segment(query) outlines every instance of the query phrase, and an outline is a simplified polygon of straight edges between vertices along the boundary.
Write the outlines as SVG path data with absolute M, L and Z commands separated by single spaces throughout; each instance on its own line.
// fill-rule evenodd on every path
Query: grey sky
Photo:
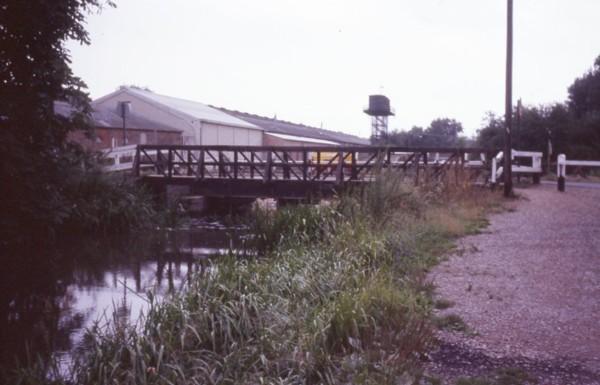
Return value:
M 364 136 L 370 133 L 369 120 L 362 112 L 369 94 L 381 92 L 389 96 L 396 111 L 389 127 L 407 129 L 414 125 L 427 126 L 435 117 L 450 117 L 461 121 L 470 135 L 479 127 L 486 111 L 502 112 L 504 99 L 505 15 L 506 0 L 128 0 L 116 0 L 118 7 L 87 18 L 92 46 L 70 45 L 74 73 L 86 81 L 93 99 L 108 93 L 124 83 L 146 86 L 156 92 L 248 112 L 314 125 Z M 600 0 L 515 0 L 515 100 L 521 97 L 526 105 L 565 100 L 567 85 L 589 68 L 600 53 Z

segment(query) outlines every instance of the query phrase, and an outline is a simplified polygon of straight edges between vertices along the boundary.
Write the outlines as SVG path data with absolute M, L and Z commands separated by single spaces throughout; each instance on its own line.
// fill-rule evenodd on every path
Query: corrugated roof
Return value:
M 186 115 L 191 118 L 206 122 L 230 126 L 262 130 L 262 128 L 242 119 L 239 119 L 218 109 L 199 102 L 182 99 L 164 95 L 157 94 L 151 91 L 135 87 L 124 87 L 121 89 L 132 93 L 153 102 L 167 107 L 178 112 Z
M 290 122 L 237 111 L 219 107 L 214 107 L 219 109 L 224 112 L 246 121 L 262 128 L 266 131 L 276 133 L 317 139 L 331 141 L 342 144 L 363 145 L 370 145 L 370 140 L 341 132 L 323 129 Z
M 338 145 L 340 143 L 321 139 L 317 139 L 308 137 L 302 137 L 300 136 L 283 134 L 270 132 L 265 132 L 265 134 L 278 138 L 285 140 L 301 142 L 310 143 L 330 145 Z
M 91 115 L 92 125 L 96 127 L 113 128 L 122 128 L 123 121 L 120 115 L 110 109 L 94 106 Z M 133 112 L 130 112 L 127 117 L 126 122 L 127 129 L 136 129 L 153 130 L 175 132 L 182 132 L 181 130 L 146 118 Z M 64 116 L 68 116 L 72 114 L 73 108 L 69 103 L 58 101 L 54 103 L 54 109 L 55 113 Z

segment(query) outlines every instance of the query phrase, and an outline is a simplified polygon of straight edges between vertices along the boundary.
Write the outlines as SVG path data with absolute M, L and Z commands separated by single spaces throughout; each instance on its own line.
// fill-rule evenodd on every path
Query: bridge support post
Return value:
M 415 169 L 415 178 L 414 182 L 415 186 L 419 186 L 419 181 L 420 177 L 419 173 L 420 165 L 420 161 L 421 153 L 415 153 L 414 156 L 413 161 Z
M 356 151 L 353 151 L 351 154 L 351 180 L 354 181 L 358 180 L 357 160 L 356 157 Z
M 428 158 L 428 154 L 427 152 L 423 152 L 422 154 L 424 167 L 424 183 L 427 185 L 429 181 L 429 175 Z
M 344 152 L 339 150 L 338 155 L 338 163 L 336 169 L 336 184 L 341 185 L 344 181 L 343 171 L 344 163 Z
M 222 151 L 219 151 L 218 154 L 218 158 L 219 162 L 218 167 L 218 174 L 219 178 L 223 178 L 225 173 L 225 168 L 224 164 L 225 160 Z
M 283 177 L 285 180 L 289 180 L 291 175 L 290 172 L 289 157 L 287 151 L 284 151 L 283 154 L 283 163 L 284 161 L 283 170 Z

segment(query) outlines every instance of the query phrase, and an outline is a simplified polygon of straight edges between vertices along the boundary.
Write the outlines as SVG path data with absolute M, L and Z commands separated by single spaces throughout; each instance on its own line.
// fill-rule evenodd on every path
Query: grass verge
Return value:
M 192 280 L 187 290 L 159 301 L 150 294 L 150 309 L 137 327 L 113 323 L 108 327 L 90 329 L 80 355 L 67 376 L 53 375 L 53 383 L 107 384 L 395 384 L 398 378 L 410 378 L 420 353 L 427 349 L 432 337 L 432 308 L 431 287 L 424 282 L 425 273 L 453 243 L 455 238 L 472 232 L 482 225 L 485 211 L 497 203 L 494 193 L 482 190 L 475 191 L 464 185 L 432 189 L 408 187 L 399 176 L 389 174 L 364 189 L 341 197 L 326 205 L 289 207 L 277 211 L 255 212 L 252 221 L 256 257 L 242 258 L 233 255 L 220 258 Z M 22 384 L 48 382 L 48 365 L 16 370 L 16 379 Z

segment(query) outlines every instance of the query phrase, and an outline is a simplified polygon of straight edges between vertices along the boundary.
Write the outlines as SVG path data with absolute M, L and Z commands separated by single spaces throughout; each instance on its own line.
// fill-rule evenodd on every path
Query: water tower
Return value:
M 389 98 L 383 95 L 369 95 L 369 107 L 363 111 L 372 118 L 372 139 L 375 140 L 380 139 L 384 135 L 388 133 L 388 117 L 394 115 L 394 113 L 390 106 L 390 102 Z

